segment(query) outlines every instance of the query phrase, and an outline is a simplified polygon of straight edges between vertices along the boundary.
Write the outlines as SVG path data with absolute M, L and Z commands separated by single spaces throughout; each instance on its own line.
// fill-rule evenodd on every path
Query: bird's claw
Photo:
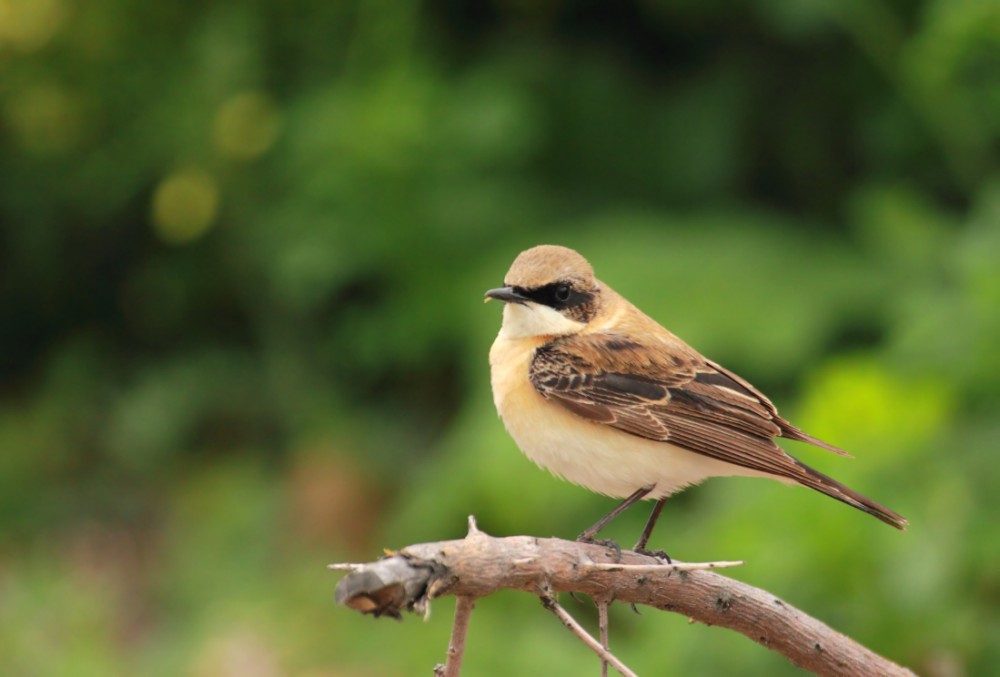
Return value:
M 577 537 L 577 542 L 604 546 L 613 550 L 614 552 L 614 562 L 620 562 L 622 558 L 622 548 L 618 543 L 610 539 L 597 539 L 584 535 Z
M 666 564 L 671 564 L 674 562 L 669 555 L 663 550 L 649 550 L 645 548 L 635 548 L 633 551 L 639 554 L 653 557 L 664 562 Z

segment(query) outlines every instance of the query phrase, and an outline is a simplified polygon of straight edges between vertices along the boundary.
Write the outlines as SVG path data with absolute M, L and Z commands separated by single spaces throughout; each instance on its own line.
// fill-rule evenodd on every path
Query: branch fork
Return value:
M 600 657 L 605 672 L 609 665 L 625 676 L 635 674 L 607 649 L 606 607 L 613 600 L 679 613 L 697 622 L 732 629 L 789 659 L 793 664 L 820 675 L 910 675 L 914 674 L 765 591 L 716 573 L 715 569 L 737 566 L 743 562 L 670 563 L 630 551 L 623 551 L 620 560 L 605 546 L 556 539 L 519 536 L 496 538 L 481 531 L 470 515 L 468 534 L 464 539 L 411 545 L 371 563 L 332 564 L 331 569 L 350 572 L 336 586 L 335 601 L 366 614 L 400 618 L 403 609 L 427 616 L 431 599 L 453 594 L 458 600 L 446 665 L 437 667 L 435 674 L 446 677 L 459 676 L 469 619 L 476 600 L 502 589 L 522 590 L 540 597 L 544 605 Z M 594 639 L 556 602 L 555 595 L 562 592 L 586 593 L 599 604 L 600 640 Z

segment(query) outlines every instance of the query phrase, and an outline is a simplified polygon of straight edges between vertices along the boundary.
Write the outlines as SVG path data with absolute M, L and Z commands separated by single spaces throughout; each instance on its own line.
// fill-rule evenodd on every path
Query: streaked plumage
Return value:
M 645 498 L 661 499 L 680 489 L 713 476 L 737 475 L 766 477 L 806 485 L 902 529 L 907 522 L 901 516 L 792 458 L 774 442 L 775 436 L 800 441 L 846 456 L 841 450 L 807 434 L 783 419 L 769 400 L 745 380 L 704 357 L 594 277 L 588 261 L 570 249 L 546 245 L 529 249 L 518 256 L 504 280 L 505 287 L 486 294 L 505 301 L 503 325 L 490 353 L 494 400 L 506 427 L 528 457 L 559 476 L 603 494 L 624 498 L 645 487 L 653 487 Z

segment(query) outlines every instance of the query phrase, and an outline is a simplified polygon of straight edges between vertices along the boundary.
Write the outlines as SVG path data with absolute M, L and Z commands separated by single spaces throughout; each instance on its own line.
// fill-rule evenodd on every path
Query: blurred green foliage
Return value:
M 430 622 L 372 623 L 333 605 L 328 561 L 372 559 L 383 548 L 459 536 L 470 512 L 492 533 L 574 536 L 612 504 L 533 468 L 508 439 L 492 408 L 485 355 L 499 323 L 497 308 L 479 302 L 520 250 L 543 241 L 575 247 L 591 259 L 600 276 L 695 346 L 759 384 L 800 425 L 857 454 L 850 462 L 798 447 L 798 455 L 908 516 L 913 526 L 904 534 L 810 492 L 745 480 L 715 480 L 672 499 L 655 540 L 682 559 L 743 558 L 749 563 L 733 575 L 767 588 L 875 649 L 928 675 L 988 674 L 1000 660 L 1000 471 L 995 457 L 1000 431 L 1000 8 L 996 0 L 542 3 L 385 0 L 153 3 L 130 0 L 0 0 L 0 653 L 6 674 L 256 674 L 401 675 L 425 672 L 444 656 L 452 602 L 438 601 Z M 785 660 L 735 635 L 656 612 L 639 616 L 613 609 L 613 648 L 640 674 L 794 674 Z M 466 659 L 469 674 L 581 674 L 598 670 L 593 657 L 525 595 L 499 594 L 478 604 Z M 645 516 L 636 510 L 609 533 L 630 543 Z M 593 608 L 568 601 L 573 612 L 593 623 Z

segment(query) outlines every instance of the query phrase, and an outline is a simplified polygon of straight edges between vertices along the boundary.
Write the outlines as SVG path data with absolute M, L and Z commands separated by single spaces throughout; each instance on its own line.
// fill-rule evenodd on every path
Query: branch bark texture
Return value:
M 548 592 L 579 592 L 593 597 L 644 605 L 685 615 L 696 621 L 737 631 L 758 643 L 787 657 L 792 663 L 815 674 L 836 676 L 913 675 L 909 670 L 886 659 L 766 591 L 704 569 L 714 565 L 665 564 L 651 557 L 624 550 L 619 561 L 608 547 L 558 539 L 521 536 L 496 538 L 479 531 L 473 525 L 465 539 L 411 545 L 378 562 L 330 566 L 352 572 L 337 584 L 336 601 L 365 613 L 398 617 L 403 609 L 423 612 L 431 599 L 444 595 L 472 598 L 484 597 L 500 589 L 518 589 L 542 596 Z

